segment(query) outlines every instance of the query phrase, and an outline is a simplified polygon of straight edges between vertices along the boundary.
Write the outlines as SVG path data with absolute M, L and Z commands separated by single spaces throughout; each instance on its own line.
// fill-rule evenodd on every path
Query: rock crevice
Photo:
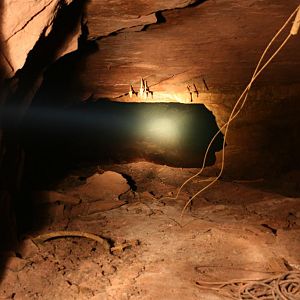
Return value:
M 135 28 L 138 29 L 135 31 L 142 31 L 146 29 L 151 25 L 163 23 L 165 19 L 162 15 L 164 12 L 198 6 L 207 0 L 182 0 L 164 1 L 164 2 L 156 0 L 151 2 L 151 4 L 140 0 L 132 4 L 125 3 L 124 0 L 116 2 L 116 1 L 111 0 L 105 3 L 93 1 L 90 2 L 87 9 L 87 19 L 89 23 L 90 31 L 90 39 L 101 39 L 105 37 L 113 36 L 119 33 Z
M 31 22 L 36 18 L 46 9 L 52 4 L 53 4 L 54 0 L 52 0 L 44 6 L 37 12 L 28 19 L 20 28 L 13 32 L 10 36 L 6 38 L 4 42 L 6 42 L 7 43 L 10 39 L 23 30 L 27 27 L 30 22 Z

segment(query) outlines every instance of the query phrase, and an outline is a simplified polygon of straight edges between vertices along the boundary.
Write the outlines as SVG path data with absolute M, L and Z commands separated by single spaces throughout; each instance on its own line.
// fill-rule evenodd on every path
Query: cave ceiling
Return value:
M 149 85 L 153 87 L 154 92 L 164 91 L 179 92 L 185 91 L 187 84 L 196 83 L 200 90 L 204 88 L 203 78 L 209 89 L 220 91 L 239 88 L 247 83 L 264 48 L 291 13 L 300 4 L 298 0 L 281 1 L 227 0 L 188 1 L 182 0 L 156 1 L 113 1 L 98 1 L 94 0 L 88 5 L 86 17 L 89 30 L 89 38 L 97 40 L 100 49 L 87 58 L 80 74 L 82 80 L 97 97 L 118 97 L 127 92 L 129 84 L 138 87 L 140 77 L 147 78 Z M 299 62 L 300 37 L 296 36 L 290 42 L 260 79 L 257 85 L 282 85 L 299 82 L 300 74 Z M 283 38 L 291 27 L 282 34 Z
M 91 0 L 86 2 L 83 24 L 86 24 L 88 34 L 87 39 L 97 45 L 97 51 L 81 56 L 76 71 L 81 83 L 81 88 L 76 90 L 82 99 L 91 95 L 98 97 L 120 98 L 127 93 L 131 83 L 138 90 L 140 78 L 146 78 L 154 93 L 170 92 L 175 93 L 186 93 L 186 86 L 195 83 L 199 90 L 222 91 L 239 89 L 247 83 L 263 50 L 275 33 L 299 4 L 299 0 L 277 0 L 273 1 L 245 0 L 134 0 L 130 1 L 120 0 Z M 64 1 L 58 0 L 26 1 L 26 5 L 20 1 L 6 0 L 3 8 L 2 21 L 2 36 L 5 58 L 12 74 L 23 66 L 30 51 L 41 36 L 47 37 L 52 28 L 54 18 L 62 4 L 67 5 L 80 1 L 73 0 Z M 300 73 L 299 60 L 300 38 L 297 36 L 292 38 L 270 67 L 258 80 L 257 85 L 269 85 L 278 86 L 299 83 Z M 58 57 L 76 51 L 78 38 L 81 34 L 80 25 L 74 30 L 72 38 L 66 38 L 66 45 Z M 283 33 L 281 39 L 288 33 L 290 25 Z
M 133 0 L 129 1 L 121 0 L 46 0 L 36 1 L 6 0 L 0 4 L 2 11 L 1 54 L 0 59 L 6 63 L 10 78 L 20 69 L 24 71 L 19 90 L 28 85 L 26 93 L 18 93 L 16 98 L 25 94 L 36 103 L 66 105 L 89 99 L 109 98 L 118 101 L 144 101 L 135 97 L 131 100 L 127 95 L 131 84 L 137 92 L 141 78 L 146 79 L 154 97 L 148 102 L 177 102 L 190 103 L 187 87 L 195 85 L 201 94 L 194 102 L 203 104 L 214 113 L 219 129 L 226 123 L 240 93 L 247 84 L 263 51 L 276 32 L 299 5 L 299 0 L 242 0 Z M 284 155 L 288 164 L 300 164 L 298 150 L 300 71 L 300 34 L 292 37 L 283 49 L 255 83 L 247 107 L 233 124 L 227 138 L 227 170 L 235 175 L 240 173 L 241 165 L 251 172 L 254 163 L 260 162 L 263 174 L 271 149 L 282 149 L 277 154 L 278 158 L 271 159 L 270 165 L 278 165 Z M 273 47 L 271 53 L 279 46 L 291 29 L 291 21 Z M 41 68 L 35 73 L 41 75 L 37 81 L 30 82 L 31 69 L 41 62 Z M 77 26 L 63 33 L 75 14 Z M 54 51 L 55 36 L 59 36 L 60 51 Z M 47 61 L 48 51 L 54 57 Z M 282 150 L 284 144 L 289 145 Z M 68 13 L 73 9 L 75 13 Z

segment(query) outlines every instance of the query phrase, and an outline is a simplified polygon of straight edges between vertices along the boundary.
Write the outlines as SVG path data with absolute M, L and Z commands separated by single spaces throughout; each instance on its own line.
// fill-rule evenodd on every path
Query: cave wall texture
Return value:
M 15 120 L 17 129 L 19 119 L 32 102 L 62 106 L 89 98 L 111 98 L 117 101 L 133 101 L 126 96 L 130 83 L 137 91 L 140 78 L 147 78 L 150 88 L 154 93 L 154 102 L 173 101 L 190 102 L 187 85 L 196 85 L 201 95 L 193 101 L 203 103 L 215 114 L 219 127 L 225 123 L 240 93 L 247 84 L 263 49 L 290 14 L 299 4 L 299 0 L 243 0 L 131 0 L 44 0 L 40 1 L 6 0 L 0 3 L 0 21 L 1 105 L 14 104 L 20 111 Z M 261 177 L 299 167 L 299 150 L 300 107 L 299 103 L 300 83 L 300 37 L 295 36 L 257 81 L 250 94 L 248 103 L 238 119 L 233 123 L 227 140 L 225 177 L 238 178 Z M 13 133 L 7 134 L 1 129 L 0 141 L 1 211 L 6 211 L 6 217 L 2 219 L 5 224 L 13 222 L 11 200 L 20 185 L 24 155 Z
M 151 1 L 89 1 L 86 7 L 83 30 L 90 44 L 88 49 L 83 45 L 76 51 L 61 58 L 45 72 L 43 85 L 34 101 L 62 105 L 89 98 L 109 98 L 119 101 L 140 101 L 136 98 L 130 99 L 126 96 L 130 84 L 138 91 L 140 78 L 146 78 L 155 98 L 146 101 L 162 102 L 169 101 L 190 102 L 187 85 L 196 85 L 201 95 L 194 102 L 204 103 L 214 114 L 220 127 L 227 121 L 232 108 L 248 81 L 262 52 L 275 33 L 299 4 L 299 0 L 283 1 L 257 1 L 253 0 L 239 1 L 197 1 L 193 0 Z M 295 36 L 256 82 L 250 95 L 248 103 L 239 118 L 232 124 L 227 141 L 226 164 L 225 174 L 231 177 L 245 177 L 262 176 L 292 168 L 297 168 L 300 162 L 297 154 L 299 123 L 298 119 L 299 111 L 298 100 L 299 96 L 300 60 L 299 52 L 300 38 Z M 290 29 L 289 25 L 274 47 L 278 46 Z
M 51 1 L 8 1 L 1 2 L 1 60 L 0 97 L 1 109 L 11 106 L 14 110 L 13 120 L 10 120 L 10 127 L 8 131 L 1 123 L 0 139 L 0 209 L 1 213 L 0 224 L 0 231 L 1 247 L 10 247 L 16 244 L 17 225 L 15 219 L 15 211 L 19 201 L 22 201 L 21 191 L 22 187 L 22 177 L 25 158 L 25 154 L 19 143 L 18 127 L 43 79 L 43 71 L 61 56 L 77 48 L 77 40 L 80 33 L 82 15 L 86 1 L 63 1 L 59 0 Z

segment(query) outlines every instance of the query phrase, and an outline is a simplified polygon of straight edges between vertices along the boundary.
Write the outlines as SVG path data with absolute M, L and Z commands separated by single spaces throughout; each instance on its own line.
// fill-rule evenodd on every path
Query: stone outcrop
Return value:
M 12 1 L 8 0 L 0 3 L 1 14 L 1 27 L 0 37 L 1 45 L 1 66 L 0 83 L 1 89 L 0 94 L 1 112 L 3 112 L 3 105 L 10 105 L 14 107 L 15 114 L 11 121 L 11 127 L 5 130 L 1 120 L 0 137 L 0 209 L 1 213 L 0 224 L 1 248 L 16 242 L 16 234 L 15 213 L 13 208 L 20 205 L 12 202 L 12 198 L 16 201 L 20 190 L 25 156 L 19 144 L 17 128 L 20 120 L 28 108 L 35 93 L 41 82 L 43 71 L 62 54 L 75 49 L 73 44 L 69 44 L 75 34 L 77 36 L 85 1 L 58 0 L 46 1 Z
M 200 94 L 192 101 L 204 103 L 215 115 L 220 126 L 226 121 L 241 89 L 246 85 L 265 46 L 291 13 L 299 4 L 298 0 L 281 1 L 237 0 L 152 0 L 121 1 L 111 0 L 63 0 L 19 1 L 5 0 L 0 3 L 1 15 L 0 49 L 1 79 L 13 77 L 8 83 L 8 91 L 2 94 L 1 102 L 12 103 L 25 111 L 43 80 L 43 85 L 35 99 L 37 103 L 56 101 L 60 105 L 60 100 L 84 100 L 92 95 L 96 99 L 104 97 L 119 101 L 138 101 L 142 99 L 129 99 L 127 95 L 130 84 L 137 90 L 141 78 L 146 78 L 154 97 L 145 101 L 166 101 L 190 103 L 190 95 L 187 86 L 195 86 Z M 272 64 L 260 77 L 250 98 L 250 102 L 231 129 L 227 142 L 227 175 L 235 177 L 260 176 L 273 170 L 276 165 L 279 171 L 288 167 L 299 167 L 297 151 L 300 145 L 297 138 L 299 131 L 297 102 L 299 98 L 300 58 L 300 39 L 296 35 L 289 43 Z M 0 164 L 0 172 L 5 181 L 11 189 L 17 185 L 9 181 L 19 177 L 20 168 L 15 165 L 22 165 L 23 159 L 15 137 L 7 144 L 1 134 L 0 157 L 1 164 L 5 161 L 5 167 Z M 93 45 L 92 51 L 86 51 L 87 45 Z M 10 199 L 6 190 L 4 198 Z M 288 32 L 289 27 L 282 35 Z
M 147 26 L 161 22 L 165 19 L 159 17 L 161 12 L 170 10 L 183 8 L 203 2 L 198 0 L 171 0 L 163 1 L 159 0 L 149 1 L 138 0 L 129 2 L 125 0 L 118 1 L 114 0 L 104 1 L 98 1 L 94 0 L 89 3 L 87 10 L 87 17 L 89 25 L 90 34 L 90 38 L 94 38 L 96 39 L 113 34 L 130 30 L 136 31 L 143 30 Z
M 137 1 L 132 2 L 120 1 L 92 1 L 88 4 L 85 16 L 89 40 L 95 43 L 99 49 L 86 55 L 64 57 L 45 74 L 47 79 L 36 98 L 36 102 L 61 103 L 84 100 L 93 95 L 93 99 L 102 98 L 109 98 L 115 101 L 134 102 L 174 102 L 191 103 L 188 85 L 194 91 L 194 84 L 199 92 L 198 96 L 193 95 L 193 103 L 204 103 L 214 114 L 220 127 L 228 120 L 231 110 L 243 89 L 250 79 L 256 64 L 266 45 L 299 3 L 295 0 L 274 2 L 249 0 L 241 2 L 231 1 Z M 230 127 L 226 151 L 226 175 L 236 177 L 259 176 L 284 169 L 287 165 L 295 167 L 299 164 L 296 153 L 299 147 L 297 139 L 293 138 L 287 142 L 286 132 L 292 132 L 292 136 L 297 136 L 299 111 L 295 107 L 299 97 L 300 57 L 296 54 L 300 48 L 300 39 L 296 36 L 291 39 L 288 44 L 269 67 L 262 74 L 254 85 L 247 104 L 239 117 Z M 146 78 L 154 98 L 143 99 L 128 96 L 130 84 L 138 92 L 141 78 Z M 277 48 L 290 29 L 290 24 L 276 43 Z M 67 83 L 68 88 L 62 90 L 62 81 Z M 272 156 L 269 149 L 274 149 Z
M 2 51 L 11 74 L 13 74 L 24 66 L 26 60 L 29 53 L 41 37 L 47 37 L 51 31 L 56 16 L 62 5 L 70 5 L 74 0 L 69 0 L 65 1 L 57 0 L 27 1 L 19 1 L 5 0 L 2 10 L 2 29 L 1 33 L 2 45 Z M 76 50 L 72 44 L 66 52 Z
M 115 98 L 128 92 L 130 82 L 135 88 L 139 88 L 139 81 L 141 77 L 146 78 L 155 93 L 163 92 L 171 94 L 183 93 L 187 94 L 186 84 L 195 83 L 202 89 L 204 78 L 210 91 L 232 92 L 246 85 L 264 48 L 276 32 L 282 25 L 290 14 L 299 4 L 297 0 L 272 2 L 248 0 L 242 2 L 232 1 L 201 1 L 192 6 L 184 7 L 183 3 L 172 8 L 180 7 L 183 9 L 172 9 L 171 5 L 166 6 L 169 1 L 135 1 L 122 6 L 122 0 L 119 5 L 113 5 L 113 0 L 102 4 L 98 1 L 92 1 L 87 8 L 87 18 L 91 39 L 99 39 L 99 50 L 85 60 L 85 68 L 80 70 L 80 75 L 83 82 L 96 97 L 104 97 Z M 295 55 L 300 44 L 298 37 L 292 39 L 290 43 L 260 80 L 260 85 L 280 85 L 298 81 L 300 69 L 292 66 L 299 66 L 299 56 Z M 160 14 L 159 23 L 144 27 L 134 27 L 134 22 L 126 25 L 122 20 L 126 14 L 131 21 L 130 16 L 138 15 L 142 18 L 156 11 Z M 107 25 L 107 18 L 114 20 Z M 165 6 L 157 6 L 159 2 L 163 2 Z M 115 16 L 120 16 L 118 21 Z

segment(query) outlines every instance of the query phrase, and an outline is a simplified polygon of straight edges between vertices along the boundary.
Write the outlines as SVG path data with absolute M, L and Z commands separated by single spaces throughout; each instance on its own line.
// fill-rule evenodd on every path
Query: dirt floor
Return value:
M 203 281 L 210 282 L 249 279 L 255 280 L 272 277 L 291 271 L 300 272 L 300 198 L 293 196 L 284 196 L 284 186 L 276 185 L 278 192 L 271 192 L 264 181 L 242 182 L 236 181 L 230 182 L 221 180 L 195 200 L 181 219 L 180 214 L 185 203 L 194 192 L 204 184 L 199 181 L 204 177 L 198 177 L 182 191 L 178 200 L 165 199 L 162 197 L 174 195 L 179 185 L 187 178 L 195 173 L 196 169 L 180 169 L 143 162 L 135 163 L 81 168 L 72 172 L 55 186 L 49 186 L 49 190 L 36 192 L 34 197 L 37 209 L 36 222 L 45 224 L 25 237 L 19 253 L 6 253 L 7 259 L 0 286 L 0 299 L 118 299 L 199 299 L 208 300 L 231 299 L 226 297 L 226 287 L 215 290 L 203 288 Z M 40 243 L 35 237 L 47 233 L 53 233 L 61 230 L 92 233 L 103 238 L 106 244 L 85 237 L 61 237 Z M 300 293 L 296 294 L 295 299 L 300 299 Z

